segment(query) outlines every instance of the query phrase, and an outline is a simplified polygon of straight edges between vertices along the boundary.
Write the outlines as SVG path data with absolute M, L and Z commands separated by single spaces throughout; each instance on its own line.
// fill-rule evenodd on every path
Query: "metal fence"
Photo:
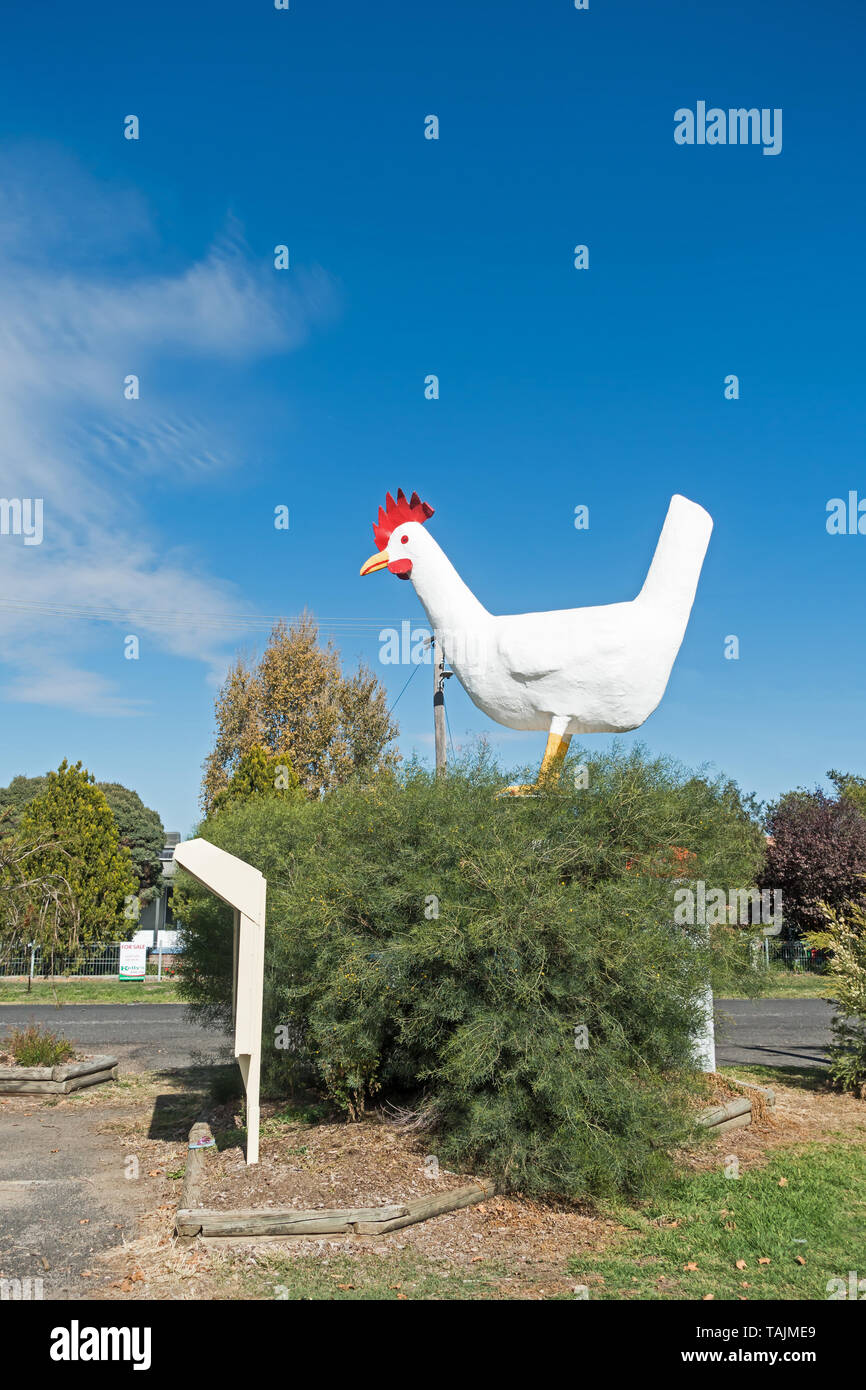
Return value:
M 825 973 L 827 966 L 827 958 L 825 953 L 798 940 L 789 940 L 781 941 L 777 939 L 764 938 L 765 964 L 795 972 Z
M 12 977 L 41 979 L 62 977 L 69 978 L 119 978 L 120 942 L 88 944 L 68 953 L 53 953 L 37 947 L 20 947 L 16 949 L 0 949 L 0 977 Z M 161 978 L 166 962 L 169 970 L 178 952 L 174 949 L 148 947 L 146 973 Z

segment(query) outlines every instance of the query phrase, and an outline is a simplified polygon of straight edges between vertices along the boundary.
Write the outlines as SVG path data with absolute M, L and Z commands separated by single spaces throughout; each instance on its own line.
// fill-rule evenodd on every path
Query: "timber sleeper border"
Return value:
M 719 1135 L 731 1129 L 745 1126 L 751 1124 L 753 1116 L 753 1103 L 749 1095 L 736 1097 L 724 1104 L 711 1107 L 701 1112 L 698 1117 L 698 1123 L 710 1130 L 712 1135 Z M 746 1090 L 759 1093 L 767 1107 L 771 1109 L 775 1107 L 775 1096 L 772 1089 L 734 1080 L 733 1084 Z
M 180 1205 L 176 1215 L 176 1235 L 184 1245 L 197 1238 L 226 1243 L 253 1239 L 264 1240 L 329 1236 L 378 1236 L 482 1201 L 496 1194 L 496 1184 L 486 1178 L 442 1194 L 374 1208 L 318 1209 L 273 1208 L 218 1210 L 196 1207 L 208 1152 L 214 1149 L 215 1142 L 207 1123 L 197 1123 L 189 1133 L 188 1154 Z M 714 1135 L 752 1123 L 752 1100 L 747 1094 L 701 1112 L 697 1121 Z M 775 1106 L 773 1090 L 738 1081 L 735 1085 L 759 1093 L 768 1109 Z
M 52 1067 L 0 1067 L 0 1094 L 68 1094 L 79 1089 L 118 1078 L 118 1058 L 108 1055 L 99 1055 L 80 1062 L 65 1063 Z
M 190 1131 L 188 1159 L 180 1205 L 176 1215 L 176 1234 L 185 1243 L 196 1238 L 215 1240 L 304 1238 L 311 1236 L 379 1236 L 431 1218 L 478 1203 L 496 1194 L 495 1182 L 483 1179 L 446 1193 L 371 1208 L 325 1209 L 265 1208 L 237 1210 L 214 1210 L 195 1207 L 207 1152 L 215 1146 L 208 1125 L 199 1123 Z

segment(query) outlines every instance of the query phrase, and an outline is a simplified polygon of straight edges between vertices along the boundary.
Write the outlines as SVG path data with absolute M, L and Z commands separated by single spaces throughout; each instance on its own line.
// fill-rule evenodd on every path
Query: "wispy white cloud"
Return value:
M 0 599 L 96 607 L 120 615 L 130 608 L 152 612 L 182 608 L 226 617 L 247 611 L 231 586 L 182 557 L 166 557 L 164 537 L 155 533 L 137 498 L 155 476 L 197 478 L 240 466 L 238 440 L 204 417 L 206 401 L 194 410 L 165 378 L 164 362 L 191 363 L 216 359 L 237 374 L 239 392 L 255 360 L 297 349 L 337 312 L 337 291 L 326 272 L 300 270 L 285 278 L 252 256 L 234 225 L 198 260 L 169 273 L 133 274 L 113 261 L 119 241 L 154 237 L 146 207 L 137 195 L 106 189 L 55 152 L 30 149 L 0 158 L 0 497 L 44 497 L 46 518 L 43 545 L 23 549 L 21 538 L 0 536 Z M 110 715 L 134 715 L 139 706 L 83 663 L 88 641 L 80 623 L 4 610 L 0 601 L 0 696 Z M 161 649 L 206 663 L 212 674 L 222 669 L 231 633 L 180 625 L 173 628 L 139 619 L 135 630 Z M 122 381 L 132 371 L 147 383 L 139 401 L 124 400 Z

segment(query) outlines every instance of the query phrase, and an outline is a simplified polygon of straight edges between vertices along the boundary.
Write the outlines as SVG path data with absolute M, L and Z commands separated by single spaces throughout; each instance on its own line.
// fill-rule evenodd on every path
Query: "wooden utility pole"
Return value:
M 446 745 L 446 730 L 444 684 L 450 672 L 445 672 L 445 658 L 443 649 L 433 636 L 431 640 L 431 649 L 433 658 L 434 688 L 433 706 L 434 710 L 435 763 L 436 775 L 445 775 L 447 766 Z

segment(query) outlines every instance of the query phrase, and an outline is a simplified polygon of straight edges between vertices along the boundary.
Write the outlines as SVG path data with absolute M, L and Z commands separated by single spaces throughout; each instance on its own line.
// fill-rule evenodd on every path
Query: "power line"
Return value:
M 393 712 L 403 694 L 420 668 L 420 664 L 416 664 L 414 668 L 388 712 L 390 714 Z
M 298 623 L 303 615 L 272 615 L 228 614 L 131 608 L 108 608 L 104 606 L 63 604 L 3 598 L 0 602 L 0 611 L 29 615 L 132 624 L 138 623 L 158 627 L 190 627 L 232 630 L 268 631 L 279 621 Z M 339 630 L 349 634 L 364 635 L 379 631 L 384 627 L 399 627 L 399 623 L 346 618 L 328 618 L 311 615 L 318 626 L 333 631 Z

